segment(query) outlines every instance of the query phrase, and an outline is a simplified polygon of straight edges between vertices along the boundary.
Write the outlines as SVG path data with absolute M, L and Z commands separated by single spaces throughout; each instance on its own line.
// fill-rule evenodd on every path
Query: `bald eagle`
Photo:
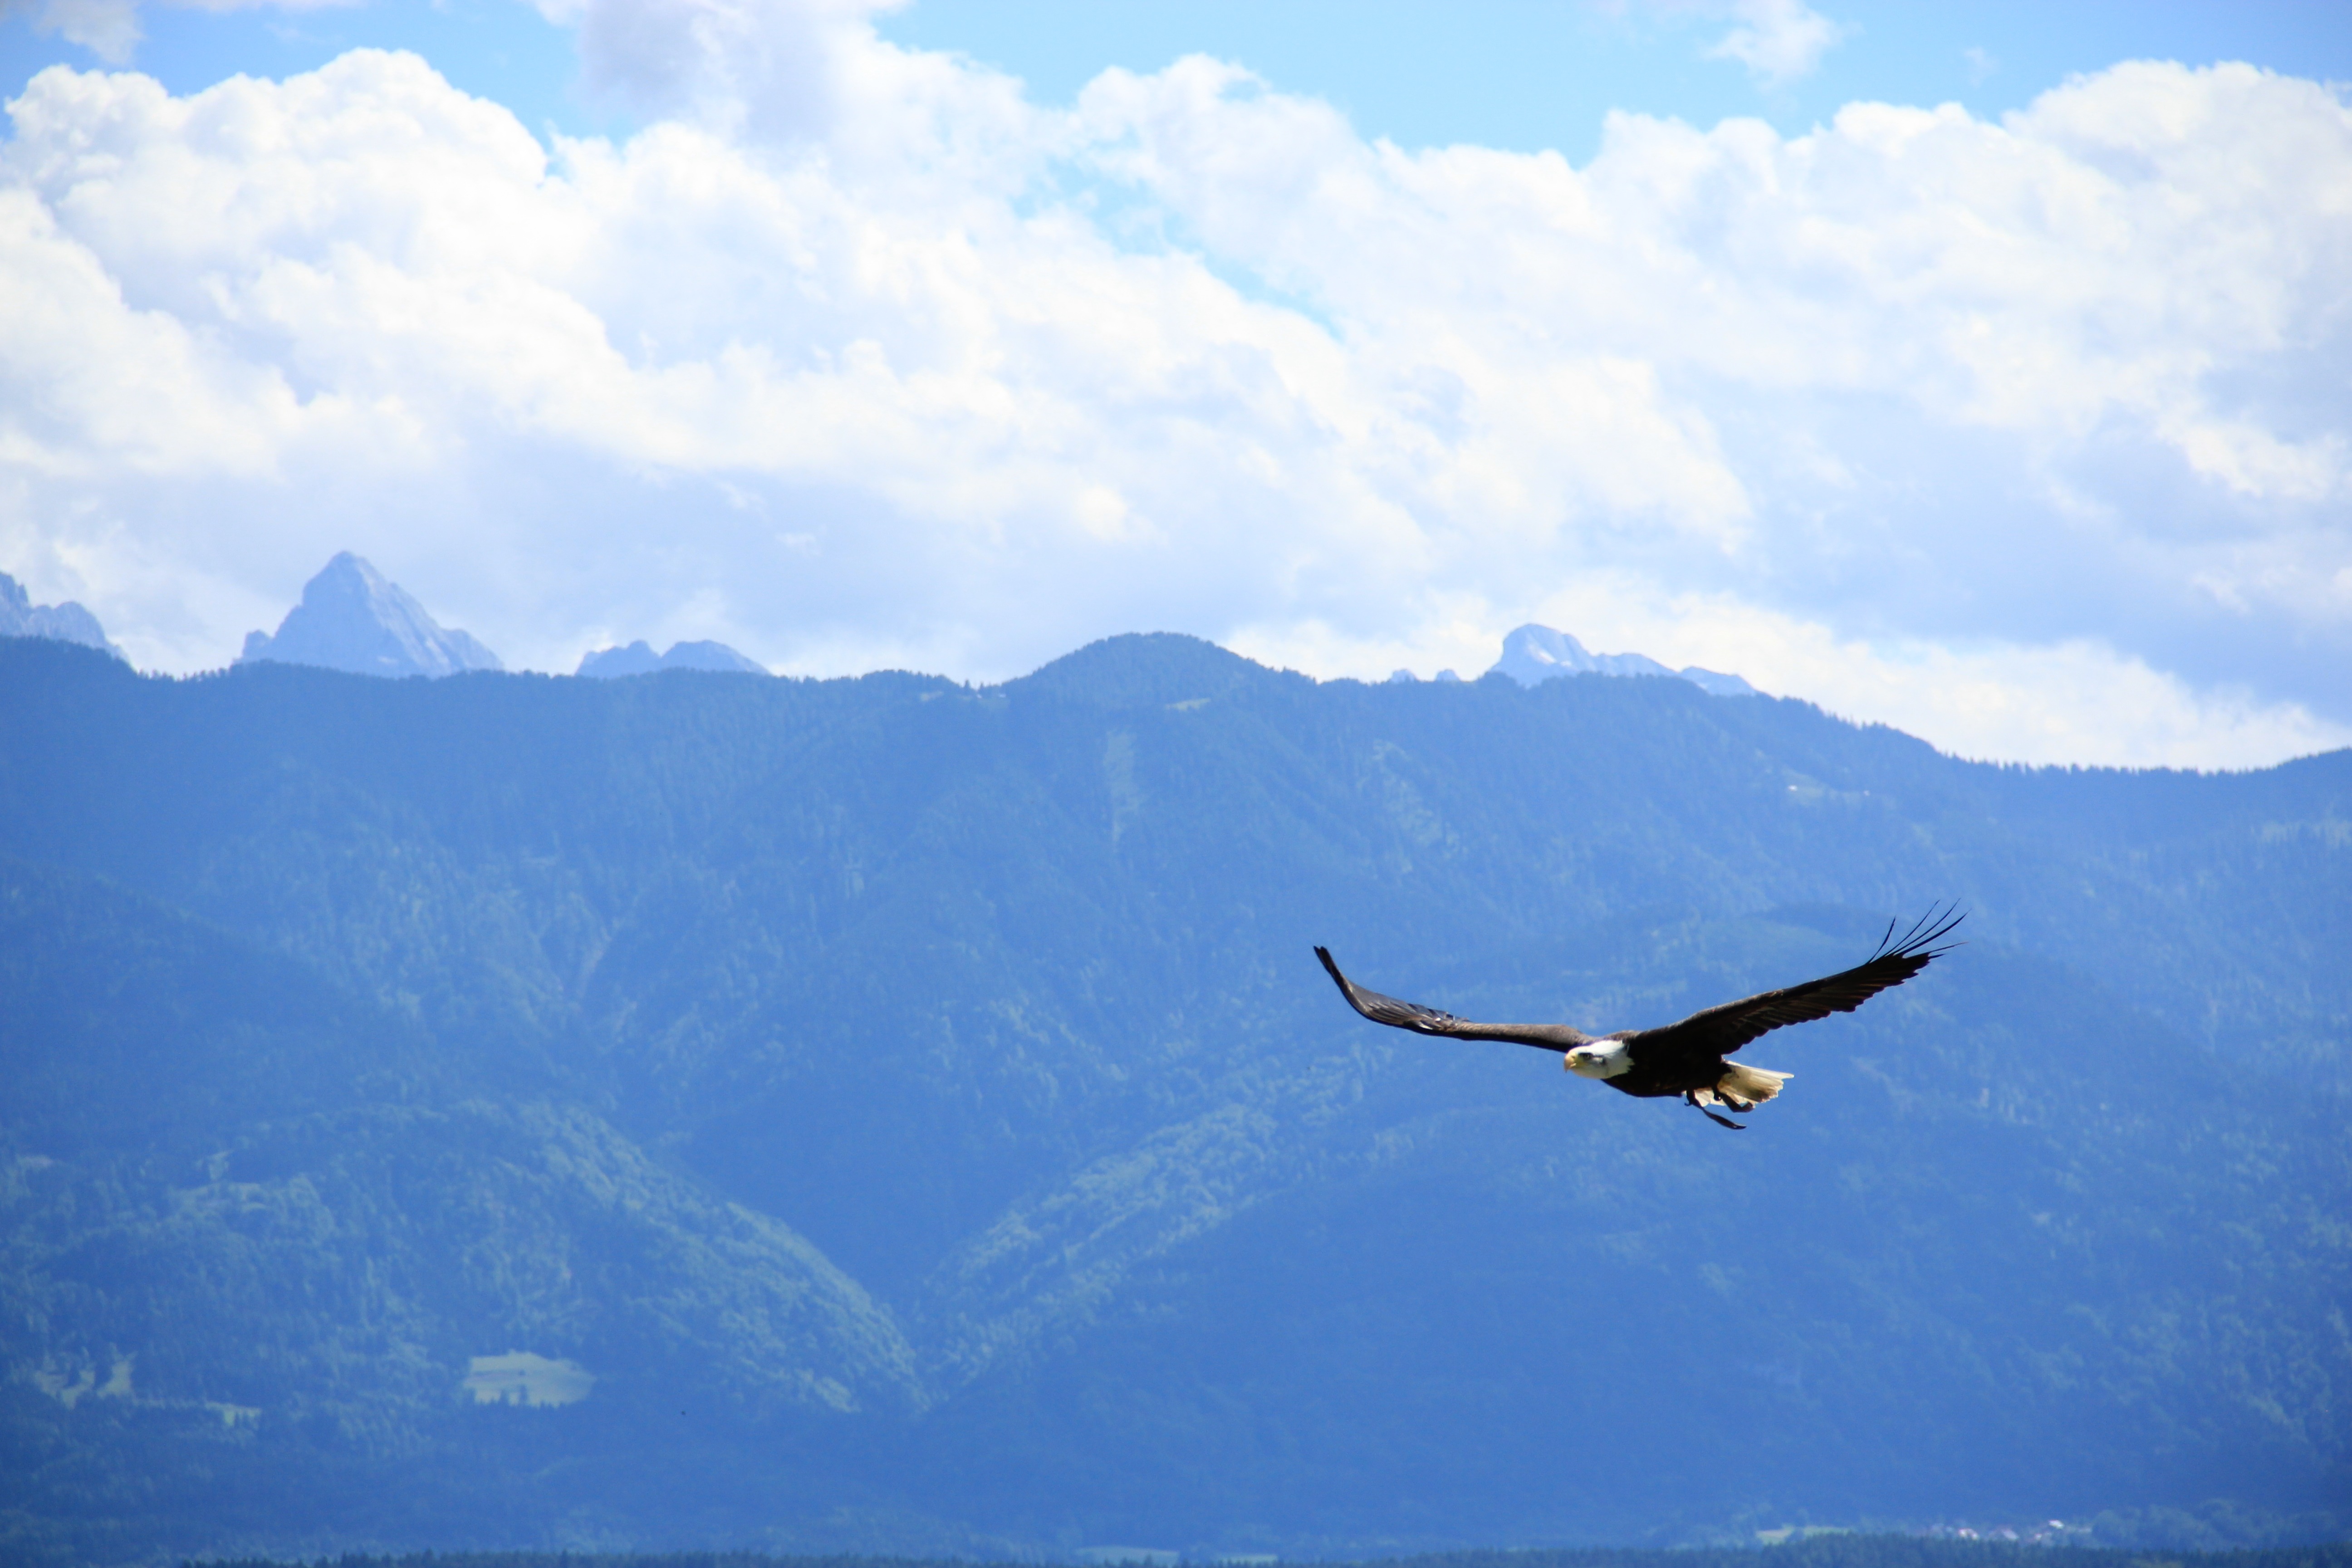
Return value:
M 1350 1005 L 1369 1020 L 1418 1033 L 1463 1039 L 1512 1042 L 1562 1053 L 1565 1069 L 1640 1098 L 1680 1097 L 1720 1126 L 1743 1129 L 1712 1107 L 1743 1113 L 1776 1096 L 1790 1075 L 1726 1059 L 1759 1036 L 1776 1028 L 1854 1010 L 1876 994 L 1907 981 L 1958 942 L 1937 945 L 1960 923 L 1962 914 L 1932 910 L 1897 939 L 1892 921 L 1874 952 L 1861 964 L 1835 974 L 1708 1008 L 1671 1026 L 1592 1037 L 1564 1025 L 1473 1023 L 1441 1011 L 1362 989 L 1346 978 L 1326 948 L 1313 950 Z

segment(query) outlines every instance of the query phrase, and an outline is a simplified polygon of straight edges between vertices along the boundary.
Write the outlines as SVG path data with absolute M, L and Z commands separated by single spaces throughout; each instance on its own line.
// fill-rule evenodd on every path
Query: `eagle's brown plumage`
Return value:
M 1725 1059 L 1769 1030 L 1853 1010 L 1880 992 L 1907 981 L 1957 943 L 1938 944 L 1964 918 L 1958 912 L 1931 910 L 1897 940 L 1892 921 L 1876 951 L 1862 963 L 1838 973 L 1711 1007 L 1669 1026 L 1592 1037 L 1564 1025 L 1477 1023 L 1360 987 L 1343 974 L 1327 949 L 1318 946 L 1316 953 L 1354 1010 L 1374 1022 L 1425 1035 L 1516 1043 L 1562 1053 L 1565 1067 L 1640 1098 L 1679 1096 L 1723 1126 L 1740 1127 L 1711 1109 L 1714 1105 L 1742 1112 L 1777 1094 L 1788 1075 Z

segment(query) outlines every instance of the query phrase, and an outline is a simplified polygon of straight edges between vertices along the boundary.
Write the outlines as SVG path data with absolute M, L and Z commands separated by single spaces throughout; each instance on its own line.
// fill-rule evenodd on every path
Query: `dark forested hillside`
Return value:
M 2352 753 L 2231 776 L 1988 768 L 1783 700 L 1713 697 L 1675 679 L 1321 686 L 1179 637 L 1129 637 L 987 690 L 907 674 L 816 683 L 683 671 L 608 681 L 480 674 L 397 683 L 275 664 L 168 682 L 64 644 L 0 643 L 0 1551 L 67 1562 L 158 1553 L 541 1545 L 1052 1552 L 1117 1542 L 1216 1553 L 1743 1538 L 1783 1524 L 2201 1517 L 2216 1545 L 2340 1531 L 2352 1509 Z M 1344 1009 L 1308 952 L 1321 941 L 1370 984 L 1467 1013 L 1630 1027 L 1853 963 L 1894 918 L 1957 899 L 1970 944 L 1859 1014 L 1765 1037 L 1746 1055 L 1798 1077 L 1742 1135 L 1568 1078 L 1549 1054 L 1378 1031 Z
M 1387 1559 L 1391 1568 L 2048 1568 L 2042 1543 L 2005 1540 L 1793 1531 L 1766 1542 L 1775 1549 L 1761 1558 L 1753 1547 L 1612 1548 L 1479 1550 Z M 779 1556 L 752 1552 L 594 1553 L 512 1552 L 340 1558 L 332 1568 L 950 1568 L 954 1561 L 859 1556 Z M 2331 1543 L 2295 1547 L 2181 1552 L 2174 1550 L 2156 1561 L 2126 1550 L 2076 1547 L 2063 1562 L 2065 1568 L 2345 1568 L 2352 1560 L 2352 1545 Z M 268 1560 L 216 1563 L 213 1568 L 277 1568 Z

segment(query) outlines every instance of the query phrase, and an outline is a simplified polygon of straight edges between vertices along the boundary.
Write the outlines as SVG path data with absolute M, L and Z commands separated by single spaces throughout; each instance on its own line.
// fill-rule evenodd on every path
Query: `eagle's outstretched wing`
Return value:
M 1350 1005 L 1369 1020 L 1413 1032 L 1461 1039 L 1503 1041 L 1562 1052 L 1591 1038 L 1568 1026 L 1473 1023 L 1447 1013 L 1360 988 L 1344 975 L 1327 949 L 1317 945 L 1315 952 Z
M 1853 1010 L 1882 991 L 1904 983 L 1958 943 L 1936 945 L 1961 922 L 1961 913 L 1932 910 L 1896 941 L 1892 921 L 1877 951 L 1863 963 L 1835 974 L 1706 1009 L 1673 1025 L 1637 1033 L 1628 1040 L 1637 1060 L 1655 1060 L 1673 1056 L 1727 1057 L 1771 1029 Z

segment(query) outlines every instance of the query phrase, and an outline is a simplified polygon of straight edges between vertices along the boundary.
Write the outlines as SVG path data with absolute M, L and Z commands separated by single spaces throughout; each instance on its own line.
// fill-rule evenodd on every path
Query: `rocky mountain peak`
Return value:
M 1502 656 L 1489 672 L 1506 674 L 1524 686 L 1533 686 L 1544 680 L 1579 673 L 1594 673 L 1614 677 L 1654 676 L 1679 677 L 1717 696 L 1754 695 L 1757 689 L 1738 675 L 1716 672 L 1695 666 L 1677 670 L 1638 653 L 1592 654 L 1572 635 L 1530 623 L 1515 629 L 1505 639 Z
M 34 605 L 26 590 L 10 574 L 0 572 L 0 637 L 42 637 L 76 643 L 105 650 L 118 658 L 126 658 L 121 650 L 109 640 L 99 620 L 80 604 L 69 601 L 52 605 Z
M 256 630 L 248 635 L 236 664 L 268 661 L 310 665 L 362 674 L 395 678 L 417 675 L 438 677 L 467 670 L 504 668 L 496 654 L 465 631 L 442 627 L 417 600 L 383 576 L 364 559 L 346 551 L 336 555 L 305 587 L 301 602 L 288 614 L 274 637 Z

